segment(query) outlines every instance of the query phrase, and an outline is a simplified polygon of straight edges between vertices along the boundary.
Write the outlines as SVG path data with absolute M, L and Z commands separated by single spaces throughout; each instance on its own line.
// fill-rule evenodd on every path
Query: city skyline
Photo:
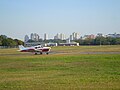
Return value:
M 76 32 L 74 32 L 69 35 L 67 35 L 63 33 L 58 33 L 55 35 L 54 35 L 52 39 L 57 39 L 66 40 L 66 39 L 75 40 L 80 39 L 80 33 Z M 24 37 L 24 42 L 26 42 L 30 39 L 34 41 L 38 41 L 40 39 L 44 40 L 48 40 L 52 38 L 49 38 L 49 34 L 45 33 L 44 32 L 44 36 L 42 38 L 39 34 L 35 33 L 31 33 L 30 35 L 26 34 Z M 72 35 L 72 39 L 71 38 Z
M 120 37 L 120 34 L 118 33 L 117 33 L 109 34 L 111 33 L 107 34 L 97 33 L 96 35 L 92 34 L 87 34 L 83 36 L 79 35 L 81 34 L 77 32 L 74 32 L 69 35 L 68 36 L 69 37 L 65 37 L 68 35 L 66 35 L 62 33 L 58 33 L 52 37 L 55 37 L 51 39 L 58 40 L 56 39 L 64 40 L 68 40 L 72 41 L 73 40 L 84 39 L 88 38 L 91 39 L 95 39 L 97 37 L 110 37 L 115 38 Z M 38 41 L 42 39 L 43 40 L 49 40 L 52 38 L 47 37 L 50 35 L 46 33 L 44 33 L 44 37 L 42 37 L 36 33 L 32 33 L 29 35 L 25 35 L 24 38 L 24 42 L 27 42 L 29 40 Z
M 54 35 L 58 33 L 63 33 L 67 35 L 69 35 L 74 32 L 79 32 L 81 36 L 91 34 L 103 33 L 104 34 L 115 33 L 120 33 L 120 4 L 120 0 L 56 0 L 19 0 L 21 1 L 13 0 L 0 0 L 0 34 L 5 35 L 9 37 L 16 38 L 23 40 L 25 35 L 28 34 L 34 33 L 34 32 L 38 34 L 42 37 L 44 37 L 43 34 L 45 33 L 49 34 L 49 38 L 53 38 Z

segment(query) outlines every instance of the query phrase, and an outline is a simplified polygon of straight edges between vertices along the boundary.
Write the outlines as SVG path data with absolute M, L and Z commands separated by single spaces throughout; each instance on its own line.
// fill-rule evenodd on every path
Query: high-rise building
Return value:
M 63 40 L 65 40 L 66 39 L 65 34 L 60 33 L 62 34 L 60 34 L 60 39 Z
M 58 39 L 65 40 L 66 38 L 65 34 L 61 33 L 59 34 L 58 32 L 56 36 L 54 36 L 54 39 Z
M 75 32 L 72 33 L 73 39 L 74 41 L 75 39 Z
M 24 40 L 24 42 L 27 42 L 29 40 L 29 36 L 27 35 L 25 35 Z
M 73 35 L 70 35 L 70 40 L 73 40 Z
M 72 33 L 73 39 L 74 40 L 79 39 L 80 38 L 80 34 L 75 32 Z
M 60 39 L 60 34 L 58 32 L 56 36 L 54 36 L 54 39 Z
M 56 36 L 57 36 L 57 39 L 60 39 L 60 34 L 58 32 Z
M 75 33 L 75 39 L 79 39 L 80 38 L 80 34 L 79 33 Z
M 35 34 L 31 33 L 31 40 L 38 41 L 39 39 L 39 35 L 35 33 L 33 33 Z
M 32 41 L 33 39 L 34 41 L 34 34 L 32 32 L 30 37 Z
M 44 36 L 44 40 L 47 40 L 48 38 L 48 34 L 45 33 Z
M 39 41 L 39 35 L 35 33 L 34 34 L 34 41 Z

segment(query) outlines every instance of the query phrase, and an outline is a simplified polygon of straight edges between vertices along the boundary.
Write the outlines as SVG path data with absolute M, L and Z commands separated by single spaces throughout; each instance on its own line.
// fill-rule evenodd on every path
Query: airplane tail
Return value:
M 22 45 L 19 45 L 19 49 L 22 50 L 26 48 Z

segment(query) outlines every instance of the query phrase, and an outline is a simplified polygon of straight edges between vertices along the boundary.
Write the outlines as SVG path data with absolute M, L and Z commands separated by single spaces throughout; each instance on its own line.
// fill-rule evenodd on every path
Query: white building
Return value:
M 62 34 L 60 34 L 60 39 L 63 40 L 67 39 L 66 38 L 65 34 L 60 33 Z
M 80 38 L 80 34 L 79 33 L 75 33 L 75 39 L 79 39 Z
M 45 33 L 44 36 L 44 40 L 47 40 L 48 38 L 48 34 Z
M 80 34 L 75 32 L 72 33 L 73 39 L 74 40 L 76 40 L 80 38 Z
M 31 33 L 31 40 L 38 41 L 39 41 L 39 35 L 35 33 L 33 33 L 35 34 Z

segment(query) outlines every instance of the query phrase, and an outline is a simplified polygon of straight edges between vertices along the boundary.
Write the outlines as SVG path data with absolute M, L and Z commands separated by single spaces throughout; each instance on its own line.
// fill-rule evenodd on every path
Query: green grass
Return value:
M 88 54 L 74 54 L 76 55 L 68 54 L 61 54 L 41 55 L 34 55 L 27 53 L 28 54 L 21 53 L 16 51 L 16 49 L 1 49 L 0 52 L 0 90 L 85 90 L 83 89 L 92 90 L 120 90 L 120 54 L 92 54 L 94 55 Z M 79 47 L 54 47 L 53 46 L 52 51 L 63 52 L 75 51 L 79 52 L 80 49 L 82 51 L 80 52 L 93 51 L 105 51 L 109 52 L 112 51 L 119 52 L 120 50 L 120 46 L 104 46 L 100 47 L 94 46 L 93 47 L 87 46 L 81 46 Z

